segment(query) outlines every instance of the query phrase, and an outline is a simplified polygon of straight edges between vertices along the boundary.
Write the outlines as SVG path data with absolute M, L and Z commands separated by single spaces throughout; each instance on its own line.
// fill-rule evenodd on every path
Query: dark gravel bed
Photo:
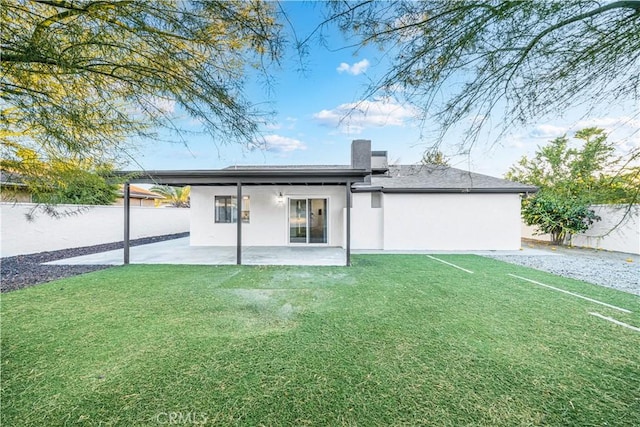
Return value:
M 124 241 L 105 244 L 32 254 L 0 258 L 0 292 L 6 292 L 23 288 L 50 281 L 111 267 L 110 265 L 43 265 L 42 263 L 73 257 L 120 249 L 124 248 Z M 189 232 L 136 239 L 130 241 L 130 246 L 135 246 L 179 238 L 187 237 Z

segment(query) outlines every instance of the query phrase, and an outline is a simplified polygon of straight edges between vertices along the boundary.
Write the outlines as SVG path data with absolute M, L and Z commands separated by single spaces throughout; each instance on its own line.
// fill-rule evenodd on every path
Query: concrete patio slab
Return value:
M 189 238 L 181 238 L 146 245 L 134 246 L 130 248 L 130 264 L 174 264 L 215 265 L 236 264 L 236 247 L 206 246 L 189 246 Z M 333 247 L 283 247 L 253 246 L 242 248 L 242 263 L 246 265 L 309 265 L 336 266 L 345 264 L 345 249 Z M 111 251 L 76 257 L 45 263 L 49 265 L 123 265 L 123 249 Z
M 236 263 L 236 247 L 208 246 L 189 246 L 189 237 L 130 247 L 130 263 L 135 264 L 176 264 L 209 265 L 232 265 Z M 248 265 L 300 265 L 341 266 L 345 264 L 345 250 L 338 247 L 290 247 L 252 246 L 243 248 L 242 255 L 242 263 Z M 525 247 L 518 251 L 393 251 L 371 250 L 353 250 L 352 254 L 466 254 L 489 255 L 559 255 L 550 251 Z M 123 249 L 110 251 L 64 259 L 46 263 L 46 265 L 123 265 Z
M 439 254 L 443 255 L 447 254 L 456 255 L 463 255 L 468 254 L 484 256 L 491 255 L 507 255 L 520 256 L 543 255 L 556 256 L 560 254 L 548 250 L 526 247 L 519 250 L 454 250 L 352 250 L 351 254 L 405 254 L 409 255 L 413 254 L 434 255 Z

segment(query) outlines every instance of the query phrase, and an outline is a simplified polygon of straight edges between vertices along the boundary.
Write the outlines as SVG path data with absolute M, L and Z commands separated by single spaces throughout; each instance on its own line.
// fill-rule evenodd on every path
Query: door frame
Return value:
M 331 239 L 330 236 L 330 209 L 331 197 L 324 195 L 304 195 L 288 195 L 286 198 L 285 219 L 285 223 L 286 245 L 297 247 L 303 246 L 307 247 L 318 246 L 330 246 Z M 290 206 L 291 200 L 306 200 L 308 205 L 309 199 L 321 199 L 326 200 L 326 243 L 309 243 L 308 241 L 304 243 L 292 243 L 290 240 Z M 308 219 L 309 206 L 307 208 L 307 240 L 309 240 L 310 225 Z

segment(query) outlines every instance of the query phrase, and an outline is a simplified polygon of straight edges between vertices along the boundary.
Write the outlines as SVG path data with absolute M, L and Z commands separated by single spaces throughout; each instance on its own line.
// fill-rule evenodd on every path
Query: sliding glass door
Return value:
M 307 198 L 303 199 L 289 199 L 289 243 L 315 244 L 325 244 L 328 242 L 327 235 L 327 199 L 316 199 Z

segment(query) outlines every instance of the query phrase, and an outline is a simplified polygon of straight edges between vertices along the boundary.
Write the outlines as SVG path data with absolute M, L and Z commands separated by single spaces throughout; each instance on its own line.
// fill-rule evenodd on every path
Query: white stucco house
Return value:
M 196 246 L 237 246 L 239 264 L 242 246 L 332 246 L 347 248 L 347 265 L 350 249 L 405 250 L 515 250 L 520 248 L 521 229 L 520 208 L 521 195 L 538 191 L 535 187 L 449 167 L 430 165 L 388 165 L 386 151 L 371 151 L 371 141 L 356 140 L 352 142 L 351 161 L 348 165 L 281 166 L 238 166 L 208 171 L 148 171 L 137 175 L 131 182 L 152 182 L 170 185 L 191 185 L 191 211 L 190 244 Z

